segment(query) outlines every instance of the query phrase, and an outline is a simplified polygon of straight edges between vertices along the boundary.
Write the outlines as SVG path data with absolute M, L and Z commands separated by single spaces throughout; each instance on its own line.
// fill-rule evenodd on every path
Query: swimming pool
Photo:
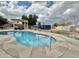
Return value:
M 16 38 L 16 42 L 23 45 L 27 47 L 46 47 L 50 45 L 51 42 L 52 46 L 56 41 L 54 38 L 49 36 L 35 33 L 31 32 L 25 32 L 21 31 L 23 32 L 17 31 L 12 31 L 8 32 L 0 32 L 0 35 L 10 35 L 15 37 Z

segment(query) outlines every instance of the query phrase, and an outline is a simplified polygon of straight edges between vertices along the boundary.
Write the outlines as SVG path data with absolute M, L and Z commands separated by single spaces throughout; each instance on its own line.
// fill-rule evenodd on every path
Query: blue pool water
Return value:
M 57 41 L 55 39 L 51 37 L 46 35 L 38 34 L 31 32 L 23 32 L 15 31 L 17 32 L 13 31 L 15 32 L 0 32 L 0 35 L 10 35 L 15 37 L 16 38 L 16 42 L 28 47 L 45 47 L 50 45 L 50 43 L 53 44 Z

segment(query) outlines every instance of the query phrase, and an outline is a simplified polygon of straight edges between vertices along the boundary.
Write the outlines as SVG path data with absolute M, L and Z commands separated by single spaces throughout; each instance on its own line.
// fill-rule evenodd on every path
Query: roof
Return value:
M 12 21 L 23 22 L 29 22 L 27 20 L 21 19 L 12 19 Z

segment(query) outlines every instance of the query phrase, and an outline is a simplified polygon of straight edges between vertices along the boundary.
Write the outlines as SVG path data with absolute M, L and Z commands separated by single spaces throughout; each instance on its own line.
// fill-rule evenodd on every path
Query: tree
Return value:
M 32 15 L 30 13 L 28 20 L 29 29 L 31 29 L 32 24 L 33 20 L 32 19 Z
M 0 18 L 0 26 L 1 26 L 8 23 L 6 18 L 3 18 L 1 15 Z
M 30 13 L 29 17 L 28 17 L 24 15 L 23 14 L 22 19 L 27 20 L 28 20 L 28 24 L 30 30 L 31 28 L 31 26 L 36 25 L 37 20 L 38 16 L 34 15 L 31 15 Z
M 28 17 L 24 15 L 23 14 L 22 19 L 27 20 L 28 20 Z
M 57 27 L 59 25 L 56 23 L 52 26 Z

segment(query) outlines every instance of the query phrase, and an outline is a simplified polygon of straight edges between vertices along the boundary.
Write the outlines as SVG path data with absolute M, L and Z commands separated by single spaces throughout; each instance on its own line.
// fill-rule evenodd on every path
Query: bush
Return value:
M 52 26 L 57 27 L 59 25 L 56 23 Z

